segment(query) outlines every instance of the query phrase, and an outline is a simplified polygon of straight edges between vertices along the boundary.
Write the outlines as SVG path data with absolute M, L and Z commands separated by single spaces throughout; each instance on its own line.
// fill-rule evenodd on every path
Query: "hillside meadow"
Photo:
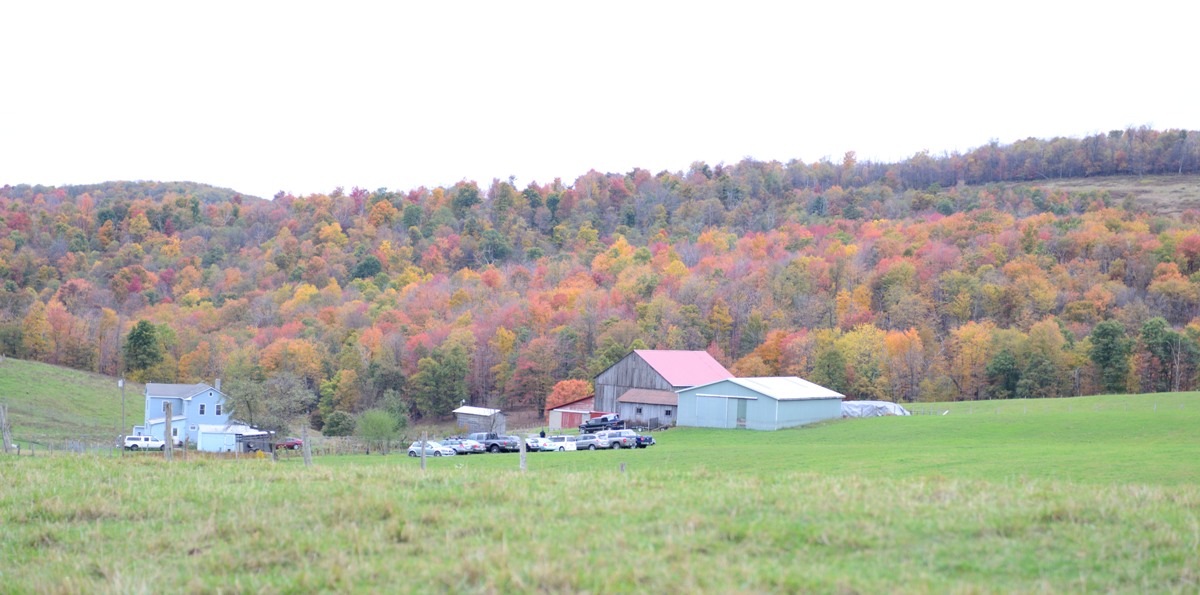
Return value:
M 367 592 L 630 592 L 635 591 L 772 592 L 1195 592 L 1200 586 L 1200 480 L 1198 475 L 1200 395 L 1182 393 L 929 405 L 934 415 L 832 422 L 783 432 L 676 429 L 656 434 L 659 444 L 647 450 L 530 454 L 526 473 L 517 471 L 518 455 L 484 455 L 419 461 L 401 455 L 318 458 L 310 469 L 295 455 L 279 461 L 190 458 L 169 463 L 156 455 L 0 457 L 0 581 L 12 592 Z
M 130 381 L 125 388 L 126 428 L 121 430 L 121 391 L 115 378 L 27 360 L 4 357 L 0 359 L 0 404 L 7 405 L 14 439 L 28 447 L 29 443 L 42 444 L 74 440 L 92 443 L 115 443 L 117 436 L 128 433 L 131 426 L 142 423 L 144 415 L 144 386 Z

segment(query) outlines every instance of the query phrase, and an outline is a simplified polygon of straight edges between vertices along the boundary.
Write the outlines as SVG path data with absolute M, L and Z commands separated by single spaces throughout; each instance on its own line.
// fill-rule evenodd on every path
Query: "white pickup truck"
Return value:
M 124 442 L 124 449 L 129 450 L 165 450 L 165 443 L 160 439 L 150 436 L 134 435 L 136 436 L 126 436 Z

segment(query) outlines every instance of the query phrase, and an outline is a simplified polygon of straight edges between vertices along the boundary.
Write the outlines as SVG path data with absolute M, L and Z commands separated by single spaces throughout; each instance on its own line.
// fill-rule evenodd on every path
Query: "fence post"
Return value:
M 520 457 L 519 468 L 521 472 L 525 472 L 527 470 L 526 447 L 526 442 L 518 434 L 517 438 L 518 438 Z
M 427 437 L 427 432 L 422 432 L 421 446 L 420 457 L 421 465 L 421 469 L 423 472 L 426 468 L 426 459 Z
M 3 452 L 7 454 L 11 451 L 13 446 L 10 426 L 8 421 L 7 412 L 7 405 L 4 404 L 0 404 L 0 437 L 2 437 L 3 447 Z
M 165 416 L 164 435 L 165 449 L 164 447 L 165 459 L 169 461 L 173 460 L 173 439 L 171 435 L 172 425 L 172 404 L 169 402 L 163 402 L 163 408 Z
M 301 439 L 303 444 L 302 449 L 304 463 L 306 467 L 312 467 L 312 462 L 311 445 L 310 445 L 307 433 L 308 419 L 306 418 L 301 427 Z

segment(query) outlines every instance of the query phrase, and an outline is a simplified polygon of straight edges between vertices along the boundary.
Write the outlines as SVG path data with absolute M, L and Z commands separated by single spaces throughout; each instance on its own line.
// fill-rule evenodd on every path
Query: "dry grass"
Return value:
M 1036 182 L 1037 186 L 1053 189 L 1068 190 L 1074 192 L 1106 192 L 1119 202 L 1129 198 L 1140 208 L 1152 213 L 1166 216 L 1177 215 L 1188 209 L 1200 209 L 1200 176 L 1193 175 L 1173 176 L 1163 176 L 1116 176 L 1085 178 L 1053 179 Z

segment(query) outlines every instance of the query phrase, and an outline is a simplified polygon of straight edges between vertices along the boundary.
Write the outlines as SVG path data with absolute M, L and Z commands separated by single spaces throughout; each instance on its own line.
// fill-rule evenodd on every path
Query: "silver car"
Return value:
M 432 456 L 436 457 L 447 456 L 453 456 L 457 454 L 454 449 L 450 447 L 441 445 L 440 443 L 432 441 L 426 441 L 424 451 L 426 456 Z M 408 456 L 413 457 L 421 456 L 421 441 L 416 441 L 408 448 Z
M 595 434 L 582 434 L 577 437 L 575 444 L 576 446 L 576 450 L 595 450 L 599 448 L 608 448 L 608 443 L 601 444 L 599 437 Z

